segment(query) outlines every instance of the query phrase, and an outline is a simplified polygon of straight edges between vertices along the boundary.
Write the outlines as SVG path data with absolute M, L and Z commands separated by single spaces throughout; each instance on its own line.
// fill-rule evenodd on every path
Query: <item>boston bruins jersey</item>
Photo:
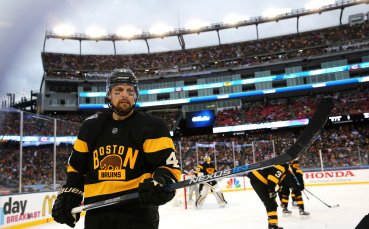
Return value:
M 299 181 L 300 186 L 304 187 L 304 183 L 303 174 L 302 170 L 300 169 L 299 162 L 296 160 L 291 163 L 290 162 L 290 166 L 291 168 L 293 173 L 297 179 L 298 183 Z
M 263 169 L 255 170 L 254 170 L 246 175 L 251 179 L 256 179 L 268 186 L 268 189 L 274 191 L 276 186 L 281 184 L 282 182 L 286 182 L 290 184 L 292 182 L 292 175 L 288 165 L 287 164 L 283 164 L 281 165 L 277 165 Z
M 121 195 L 137 191 L 138 186 L 143 180 L 151 177 L 156 173 L 170 178 L 177 182 L 180 178 L 181 174 L 179 165 L 175 155 L 175 147 L 165 123 L 159 118 L 139 111 L 134 111 L 132 115 L 126 119 L 121 121 L 113 120 L 111 112 L 107 113 L 101 113 L 90 117 L 85 120 L 81 128 L 76 141 L 73 147 L 73 151 L 69 159 L 67 185 L 79 187 L 79 183 L 84 183 L 84 203 L 86 204 Z
M 214 174 L 212 173 L 216 172 L 215 166 L 211 163 L 207 164 L 209 163 L 203 163 L 199 165 L 198 166 L 198 172 L 204 173 L 203 174 L 203 175 Z

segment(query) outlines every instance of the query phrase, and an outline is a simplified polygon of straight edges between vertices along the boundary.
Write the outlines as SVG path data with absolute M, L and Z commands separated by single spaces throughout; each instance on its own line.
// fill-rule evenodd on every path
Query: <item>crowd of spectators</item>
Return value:
M 360 114 L 369 112 L 369 89 L 364 87 L 359 87 L 355 89 L 322 94 L 313 94 L 306 96 L 302 96 L 278 99 L 271 99 L 259 101 L 252 101 L 244 102 L 240 107 L 221 108 L 216 111 L 215 127 L 228 126 L 257 123 L 309 118 L 315 112 L 315 108 L 321 97 L 328 96 L 332 96 L 335 100 L 334 108 L 330 116 Z M 77 113 L 51 114 L 47 116 L 42 116 L 30 113 L 24 112 L 23 121 L 20 123 L 20 114 L 18 111 L 9 109 L 0 111 L 0 135 L 19 135 L 21 123 L 23 124 L 23 136 L 54 136 L 54 125 L 56 122 L 56 132 L 57 136 L 76 136 L 81 125 L 84 119 L 94 113 Z M 183 117 L 180 109 L 164 109 L 160 110 L 153 110 L 145 111 L 161 117 L 166 123 L 170 130 L 174 131 Z
M 267 63 L 291 59 L 311 57 L 350 50 L 356 50 L 369 47 L 368 22 L 362 24 L 353 26 L 345 25 L 283 36 L 228 44 L 175 51 L 146 54 L 118 55 L 78 55 L 55 53 L 42 53 L 44 70 L 49 78 L 78 79 L 105 79 L 107 73 L 115 68 L 129 67 L 135 71 L 139 78 L 147 78 L 187 72 L 192 72 L 223 68 L 235 67 Z
M 53 145 L 49 145 L 31 146 L 22 148 L 22 176 L 21 178 L 23 191 L 40 191 L 53 190 L 54 160 Z M 20 159 L 19 144 L 9 142 L 7 143 L 0 143 L 0 180 L 11 188 L 18 190 Z M 72 145 L 65 144 L 61 144 L 56 147 L 56 183 L 58 187 L 65 182 L 66 176 L 66 167 L 68 159 L 72 150 Z
M 279 121 L 297 119 L 309 118 L 314 114 L 316 105 L 319 101 L 319 99 L 325 96 L 332 96 L 335 100 L 334 108 L 331 114 L 332 116 L 341 115 L 347 115 L 360 114 L 369 112 L 369 89 L 364 87 L 363 88 L 359 87 L 359 88 L 331 93 L 319 94 L 279 99 L 272 99 L 263 101 L 245 102 L 240 107 L 223 109 L 218 111 L 216 116 L 215 126 L 230 126 L 234 125 L 255 123 Z
M 215 161 L 216 165 L 219 170 L 227 169 L 246 164 L 262 161 L 276 156 L 291 146 L 295 141 L 303 128 L 294 128 L 269 131 L 260 130 L 248 132 L 242 135 L 226 136 L 217 134 L 201 135 L 185 137 L 175 140 L 178 155 L 183 170 L 189 170 L 202 161 L 204 156 L 208 155 Z M 300 164 L 303 169 L 315 168 L 319 168 L 323 165 L 326 168 L 333 168 L 364 165 L 369 165 L 368 157 L 369 151 L 369 122 L 357 123 L 335 125 L 331 125 L 324 129 L 307 152 L 300 157 Z M 25 191 L 40 190 L 47 190 L 53 187 L 53 170 L 54 166 L 53 153 L 53 145 L 42 145 L 38 146 L 33 146 L 23 147 L 22 185 Z M 19 144 L 7 142 L 0 144 L 0 181 L 9 180 L 18 181 L 19 177 Z M 71 152 L 72 144 L 61 144 L 57 146 L 56 155 L 57 155 L 56 172 L 56 183 L 59 184 L 65 180 L 65 171 L 67 159 Z M 319 153 L 322 153 L 322 162 Z

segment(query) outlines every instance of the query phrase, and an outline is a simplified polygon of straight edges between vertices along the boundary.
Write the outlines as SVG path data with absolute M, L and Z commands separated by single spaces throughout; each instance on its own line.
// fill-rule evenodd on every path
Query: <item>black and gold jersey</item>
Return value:
M 294 161 L 290 163 L 290 168 L 291 166 L 292 171 L 296 177 L 297 179 L 297 180 L 301 186 L 304 186 L 303 172 L 302 171 L 300 168 L 299 163 L 296 159 L 295 161 Z
M 198 172 L 200 172 L 204 174 L 202 175 L 206 175 L 215 173 L 216 171 L 214 164 L 210 163 L 205 163 L 207 162 L 203 163 L 199 165 L 198 166 Z
M 136 191 L 139 185 L 144 179 L 152 177 L 154 173 L 159 173 L 176 181 L 179 181 L 181 174 L 179 165 L 175 155 L 175 147 L 165 123 L 158 117 L 138 111 L 134 111 L 132 115 L 124 120 L 120 121 L 112 120 L 112 112 L 96 114 L 90 117 L 85 120 L 81 128 L 73 148 L 73 151 L 70 157 L 67 170 L 68 174 L 67 184 L 77 186 L 83 179 L 84 185 L 84 190 L 85 204 L 101 200 Z
M 286 179 L 287 175 L 291 175 L 291 171 L 289 169 L 287 164 L 283 164 L 281 165 L 277 165 L 270 167 L 262 169 L 256 170 L 254 170 L 247 174 L 247 176 L 251 179 L 256 179 L 260 181 L 269 187 L 267 188 L 274 191 L 276 186 Z M 288 176 L 288 180 L 292 180 L 290 176 Z

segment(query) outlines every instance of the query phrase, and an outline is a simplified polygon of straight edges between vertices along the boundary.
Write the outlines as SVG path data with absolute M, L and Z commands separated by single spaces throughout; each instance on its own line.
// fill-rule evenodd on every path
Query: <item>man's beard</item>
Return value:
M 119 106 L 119 103 L 118 106 L 114 106 L 114 107 L 119 115 L 123 116 L 127 115 L 131 112 L 133 108 L 131 104 L 127 107 L 128 106 Z
M 129 107 L 124 106 L 123 108 L 123 106 L 119 106 L 119 103 L 118 106 L 112 106 L 113 108 L 114 113 L 118 114 L 120 116 L 125 116 L 129 114 L 133 109 L 133 106 L 130 105 Z

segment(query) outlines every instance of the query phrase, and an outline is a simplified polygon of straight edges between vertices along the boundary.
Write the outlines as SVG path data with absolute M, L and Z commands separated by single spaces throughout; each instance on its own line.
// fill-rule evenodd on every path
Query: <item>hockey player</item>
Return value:
M 87 211 L 85 219 L 85 229 L 105 228 L 114 229 L 127 225 L 131 228 L 139 229 L 143 228 L 157 229 L 159 224 L 159 215 L 158 206 L 166 203 L 174 197 L 175 192 L 163 190 L 161 186 L 178 181 L 181 176 L 173 142 L 165 124 L 160 118 L 138 111 L 134 109 L 139 93 L 138 80 L 130 69 L 116 69 L 107 79 L 107 94 L 110 110 L 90 117 L 85 120 L 80 130 L 68 163 L 66 183 L 59 192 L 52 210 L 52 215 L 55 221 L 69 226 L 74 227 L 79 218 L 79 214 L 72 214 L 71 209 L 80 205 L 84 198 L 84 205 L 134 192 L 139 192 L 139 199 L 119 204 L 107 206 Z
M 266 209 L 268 218 L 268 229 L 284 229 L 278 226 L 278 220 L 277 209 L 278 205 L 275 199 L 277 195 L 276 190 L 276 186 L 280 184 L 284 179 L 287 182 L 291 182 L 292 176 L 291 172 L 292 172 L 289 168 L 288 164 L 284 164 L 280 165 L 276 165 L 272 167 L 267 168 L 253 171 L 247 174 L 250 180 L 251 185 L 263 203 Z
M 209 190 L 213 193 L 216 199 L 217 203 L 220 207 L 224 207 L 227 203 L 224 197 L 223 192 L 221 192 L 217 184 L 217 181 L 211 181 L 209 182 L 200 184 L 199 187 L 199 192 L 200 194 L 196 201 L 196 207 L 199 208 L 202 206 L 208 194 Z M 198 168 L 198 175 L 206 175 L 215 173 L 216 171 L 215 167 L 213 163 L 211 163 L 211 159 L 207 154 L 204 158 L 205 162 L 199 165 Z
M 297 160 L 295 160 L 291 162 L 290 165 L 291 168 L 297 183 L 297 187 L 293 188 L 292 186 L 292 190 L 291 194 L 293 199 L 293 201 L 295 201 L 297 206 L 299 209 L 300 216 L 301 215 L 306 215 L 304 216 L 310 215 L 310 213 L 305 211 L 304 207 L 304 203 L 302 195 L 302 191 L 303 191 L 305 187 L 304 184 L 303 173 L 299 166 L 299 161 Z M 288 205 L 288 201 L 287 199 L 287 203 L 286 207 Z
M 304 189 L 304 185 L 303 174 L 300 168 L 299 167 L 299 163 L 296 159 L 290 163 L 290 167 L 292 171 L 293 176 L 295 185 L 292 187 L 285 182 L 283 181 L 279 190 L 279 195 L 281 203 L 282 210 L 284 214 L 290 214 L 293 212 L 289 210 L 288 211 L 288 207 L 290 192 L 293 201 L 296 202 L 296 206 L 300 207 L 299 208 L 299 214 L 305 216 L 310 215 L 310 213 L 305 211 L 304 208 L 304 202 L 303 200 L 301 191 Z M 291 188 L 291 193 L 290 191 Z

